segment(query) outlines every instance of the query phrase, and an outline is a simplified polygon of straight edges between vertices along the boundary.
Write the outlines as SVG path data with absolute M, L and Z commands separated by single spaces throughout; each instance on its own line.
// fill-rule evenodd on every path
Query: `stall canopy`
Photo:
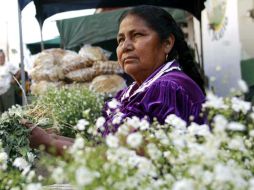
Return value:
M 118 27 L 118 21 L 123 12 L 129 8 L 124 8 L 126 9 L 121 9 L 115 10 L 108 12 L 104 12 L 97 14 L 86 16 L 67 19 L 57 21 L 57 26 L 60 34 L 63 47 L 67 49 L 74 49 L 79 47 L 84 44 L 93 44 L 100 45 L 101 47 L 110 51 L 115 51 L 116 45 L 116 38 Z M 186 21 L 187 13 L 184 11 L 176 9 L 171 9 L 167 8 L 166 10 L 173 16 L 178 23 Z
M 60 48 L 61 46 L 61 41 L 59 36 L 57 37 L 49 40 L 45 40 L 43 41 L 44 47 L 45 49 L 54 48 Z M 41 41 L 37 42 L 31 43 L 26 44 L 27 48 L 30 50 L 31 54 L 35 54 L 41 52 Z
M 201 16 L 201 12 L 204 8 L 204 0 L 33 0 L 35 5 L 36 9 L 36 17 L 40 25 L 42 26 L 45 19 L 57 13 L 67 11 L 94 8 L 120 7 L 136 6 L 142 4 L 153 5 L 165 7 L 177 8 L 185 10 L 193 14 L 196 18 L 200 20 Z M 32 0 L 19 0 L 21 11 L 26 4 Z

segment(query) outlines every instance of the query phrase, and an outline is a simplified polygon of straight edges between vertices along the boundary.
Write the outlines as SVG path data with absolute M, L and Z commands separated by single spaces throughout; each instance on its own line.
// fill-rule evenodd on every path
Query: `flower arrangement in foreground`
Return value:
M 13 165 L 20 169 L 19 179 L 15 180 L 15 174 L 6 174 L 6 160 L 9 155 L 5 153 L 4 149 L 0 149 L 0 170 L 1 180 L 4 173 L 8 179 L 22 183 L 22 187 L 16 183 L 7 184 L 1 189 L 33 189 L 38 190 L 44 188 L 52 184 L 71 184 L 74 189 L 95 189 L 99 190 L 116 189 L 171 189 L 176 190 L 217 189 L 221 190 L 242 189 L 254 190 L 254 163 L 253 159 L 254 155 L 254 107 L 248 102 L 243 101 L 240 97 L 228 97 L 224 98 L 218 97 L 211 93 L 208 93 L 204 109 L 207 113 L 208 120 L 207 125 L 199 125 L 195 123 L 191 123 L 188 125 L 182 120 L 174 115 L 170 115 L 166 118 L 164 126 L 156 122 L 150 124 L 145 120 L 134 117 L 128 118 L 119 128 L 117 133 L 109 135 L 99 143 L 90 139 L 97 139 L 101 135 L 96 132 L 103 125 L 104 119 L 98 118 L 96 124 L 89 126 L 89 134 L 94 138 L 87 138 L 83 134 L 83 129 L 86 125 L 86 119 L 77 121 L 81 133 L 76 136 L 75 143 L 67 150 L 66 155 L 62 158 L 51 158 L 40 156 L 41 164 L 46 167 L 50 175 L 42 177 L 34 174 L 32 168 L 27 165 L 22 160 L 23 156 L 13 160 Z M 15 171 L 12 168 L 8 171 Z
M 188 127 L 185 122 L 174 115 L 169 115 L 166 119 L 166 125 L 161 125 L 156 122 L 150 124 L 145 120 L 139 119 L 135 117 L 126 119 L 117 132 L 106 137 L 105 142 L 95 146 L 95 144 L 88 141 L 80 136 L 77 136 L 74 144 L 67 152 L 65 158 L 58 158 L 50 163 L 46 160 L 48 169 L 52 175 L 48 176 L 52 183 L 67 183 L 72 185 L 74 189 L 117 189 L 168 189 L 179 190 L 214 189 L 218 190 L 245 189 L 254 189 L 254 163 L 253 159 L 254 155 L 254 109 L 249 102 L 244 101 L 238 97 L 227 98 L 223 99 L 209 93 L 204 108 L 208 109 L 208 125 L 199 125 L 192 122 Z M 101 127 L 101 122 L 97 122 L 95 129 Z

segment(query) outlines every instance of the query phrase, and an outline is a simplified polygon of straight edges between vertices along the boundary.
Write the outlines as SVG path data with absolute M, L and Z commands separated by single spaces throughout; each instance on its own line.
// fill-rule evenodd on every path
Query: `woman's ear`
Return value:
M 175 42 L 175 38 L 173 34 L 170 34 L 168 38 L 166 39 L 165 44 L 165 54 L 167 54 L 171 51 L 173 47 Z

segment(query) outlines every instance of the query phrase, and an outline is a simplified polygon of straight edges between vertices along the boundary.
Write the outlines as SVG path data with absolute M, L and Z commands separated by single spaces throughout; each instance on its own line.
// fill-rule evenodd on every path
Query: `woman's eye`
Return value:
M 139 37 L 143 35 L 140 33 L 134 33 L 135 38 L 136 37 Z
M 118 44 L 122 43 L 124 40 L 124 38 L 118 38 L 117 40 Z

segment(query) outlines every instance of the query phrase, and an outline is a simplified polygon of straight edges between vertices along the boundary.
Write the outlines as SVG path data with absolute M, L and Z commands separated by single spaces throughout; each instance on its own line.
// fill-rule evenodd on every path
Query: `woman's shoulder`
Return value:
M 205 99 L 205 95 L 204 94 L 198 85 L 189 77 L 184 73 L 180 71 L 175 70 L 167 73 L 162 76 L 152 84 L 150 88 L 152 89 L 156 89 L 161 91 L 165 91 L 165 93 L 168 93 L 169 91 L 172 93 L 180 93 L 189 96 L 194 100 L 197 101 Z

